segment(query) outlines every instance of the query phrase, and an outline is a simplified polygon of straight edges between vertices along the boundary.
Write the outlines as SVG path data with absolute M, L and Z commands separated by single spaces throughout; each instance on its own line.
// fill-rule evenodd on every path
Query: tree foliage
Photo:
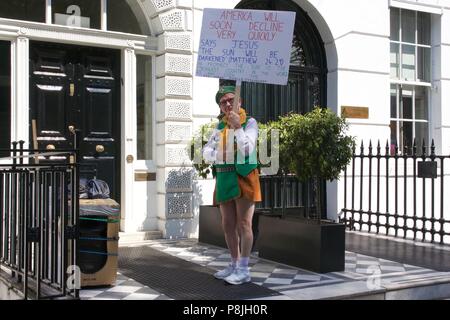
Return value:
M 334 112 L 327 108 L 316 107 L 310 112 L 303 115 L 291 113 L 267 124 L 258 123 L 260 133 L 258 145 L 261 145 L 262 131 L 266 131 L 267 142 L 262 142 L 268 146 L 268 155 L 277 150 L 279 154 L 279 165 L 282 172 L 295 174 L 299 180 L 305 181 L 315 177 L 331 181 L 339 178 L 340 174 L 351 160 L 353 147 L 355 143 L 354 137 L 347 135 L 348 126 L 344 118 L 338 117 Z M 194 135 L 189 146 L 191 160 L 196 159 L 202 159 L 201 163 L 194 163 L 194 167 L 200 177 L 206 178 L 211 171 L 211 164 L 205 163 L 202 157 L 202 148 L 208 140 L 217 124 L 216 120 L 202 126 Z M 271 130 L 278 130 L 279 136 L 279 144 L 271 143 Z
M 284 162 L 289 171 L 295 174 L 299 180 L 305 181 L 311 178 L 319 178 L 332 181 L 339 178 L 340 174 L 352 159 L 352 149 L 355 143 L 354 138 L 346 134 L 348 127 L 344 118 L 340 118 L 328 108 L 324 108 L 316 107 L 310 112 L 303 115 L 297 114 L 290 114 L 280 118 L 277 125 L 280 129 L 280 157 L 285 157 Z
M 189 145 L 188 146 L 190 158 L 194 162 L 193 165 L 198 175 L 203 178 L 206 179 L 209 174 L 211 170 L 212 165 L 204 161 L 202 154 L 202 149 L 203 147 L 209 139 L 214 129 L 217 125 L 217 121 L 212 121 L 209 123 L 207 123 L 201 126 L 198 131 L 194 134 Z M 195 160 L 201 160 L 199 161 L 194 161 Z

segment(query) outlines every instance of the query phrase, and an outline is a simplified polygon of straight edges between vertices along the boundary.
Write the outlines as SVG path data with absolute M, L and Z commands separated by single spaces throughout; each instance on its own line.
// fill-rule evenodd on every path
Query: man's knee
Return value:
M 239 221 L 238 226 L 239 230 L 241 234 L 250 233 L 252 232 L 252 225 L 251 221 L 247 220 L 241 220 L 243 221 Z
M 230 235 L 228 234 L 232 234 L 236 233 L 236 229 L 232 227 L 228 226 L 225 226 L 224 224 L 223 229 L 224 233 Z
M 225 233 L 229 233 L 236 232 L 236 222 L 231 220 L 225 219 L 223 219 L 222 222 L 222 226 Z

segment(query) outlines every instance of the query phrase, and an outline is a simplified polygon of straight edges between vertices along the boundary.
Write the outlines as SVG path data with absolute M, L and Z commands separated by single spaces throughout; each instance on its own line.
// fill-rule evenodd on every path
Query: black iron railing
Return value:
M 279 174 L 266 176 L 261 175 L 260 180 L 262 196 L 262 202 L 256 204 L 257 211 L 278 215 L 290 215 L 288 216 L 316 219 L 326 219 L 326 203 L 325 184 L 322 180 L 316 187 L 312 180 L 307 182 L 300 182 L 293 174 Z M 316 198 L 317 194 L 314 189 L 318 187 L 321 187 L 320 199 L 321 197 L 321 215 L 318 215 L 316 208 Z
M 13 143 L 13 150 L 0 150 L 10 154 L 10 157 L 0 159 L 0 268 L 22 292 L 25 299 L 45 299 L 70 296 L 75 298 L 79 297 L 79 281 L 77 271 L 77 229 L 79 216 L 78 201 L 79 184 L 78 169 L 76 162 L 77 155 L 75 150 L 60 150 L 56 152 L 45 150 L 25 150 L 23 141 Z
M 375 151 L 370 141 L 367 154 L 362 142 L 359 155 L 354 148 L 352 162 L 344 173 L 344 207 L 341 212 L 340 221 L 346 223 L 349 229 L 354 230 L 374 232 L 399 237 L 450 245 L 450 204 L 447 199 L 448 193 L 445 188 L 445 182 L 450 183 L 450 171 L 446 170 L 450 156 L 435 155 L 434 140 L 429 148 L 424 141 L 419 149 L 415 141 L 411 147 L 403 149 L 400 154 L 398 146 L 386 144 L 383 152 L 379 140 Z

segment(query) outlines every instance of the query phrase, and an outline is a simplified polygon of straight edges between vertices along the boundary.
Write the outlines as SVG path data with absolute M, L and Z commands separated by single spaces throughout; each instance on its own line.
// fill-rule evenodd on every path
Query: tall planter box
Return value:
M 199 242 L 213 245 L 225 248 L 227 248 L 226 242 L 224 237 L 224 233 L 222 227 L 222 220 L 220 211 L 219 207 L 213 206 L 200 206 L 199 221 Z M 252 222 L 254 241 L 252 251 L 257 250 L 258 223 L 259 217 L 259 212 L 255 211 Z
M 221 216 L 220 209 L 215 206 L 200 206 L 199 219 L 199 242 L 207 244 L 211 244 L 220 247 L 227 248 L 222 227 Z
M 344 271 L 345 267 L 345 224 L 323 221 L 319 224 L 316 220 L 297 218 L 283 218 L 272 216 L 267 216 L 261 215 L 259 218 L 259 236 L 258 241 L 259 257 L 281 263 L 320 273 Z

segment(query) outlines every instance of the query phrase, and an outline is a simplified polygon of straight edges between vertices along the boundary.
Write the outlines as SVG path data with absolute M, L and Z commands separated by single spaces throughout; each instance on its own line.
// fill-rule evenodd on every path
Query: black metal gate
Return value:
M 421 151 L 417 147 L 416 142 L 409 148 L 400 153 L 397 146 L 390 146 L 387 141 L 385 148 L 381 148 L 379 140 L 375 151 L 370 141 L 367 154 L 362 142 L 358 154 L 354 153 L 351 165 L 344 172 L 344 207 L 341 212 L 340 221 L 346 223 L 350 230 L 360 230 L 406 238 L 443 244 L 450 244 L 450 223 L 449 214 L 450 204 L 446 201 L 445 181 L 450 182 L 450 172 L 444 171 L 449 165 L 450 156 L 435 155 L 434 140 L 429 148 L 423 141 Z
M 78 196 L 78 167 L 76 163 L 76 152 L 72 150 L 61 150 L 57 152 L 50 152 L 43 150 L 25 150 L 23 141 L 13 143 L 13 150 L 2 150 L 11 156 L 0 159 L 0 268 L 17 288 L 22 291 L 24 298 L 43 299 L 70 296 L 78 299 L 79 289 L 79 274 L 76 274 L 77 256 Z M 48 161 L 56 157 L 58 161 Z

